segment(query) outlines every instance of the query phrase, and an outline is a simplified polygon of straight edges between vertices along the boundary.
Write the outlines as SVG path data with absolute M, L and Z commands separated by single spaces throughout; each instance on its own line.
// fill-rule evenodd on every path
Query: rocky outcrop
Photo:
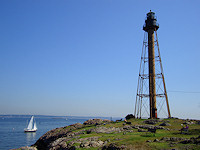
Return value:
M 138 132 L 148 132 L 146 130 L 142 129 L 138 129 Z
M 186 138 L 174 137 L 164 137 L 159 140 L 160 139 L 154 139 L 153 141 L 149 140 L 145 141 L 148 142 L 178 142 L 182 141 L 187 140 Z
M 104 122 L 103 121 L 102 119 L 101 119 L 91 119 L 86 121 L 82 124 L 87 125 L 99 125 Z
M 169 130 L 171 129 L 160 126 L 148 125 L 147 125 L 135 125 L 131 127 L 137 129 L 143 128 L 141 129 L 149 129 L 147 130 L 152 129 L 160 129 Z
M 145 141 L 147 142 L 167 142 L 169 143 L 171 147 L 173 147 L 177 144 L 181 143 L 182 144 L 193 144 L 200 145 L 200 136 L 196 137 L 195 139 L 195 137 L 191 137 L 190 139 L 178 137 L 164 137 L 159 140 L 157 139 L 152 140 L 154 141 L 150 140 Z
M 110 123 L 113 121 L 107 119 L 101 120 L 103 119 L 91 119 L 86 121 L 82 124 L 85 125 L 98 125 Z
M 26 147 L 22 147 L 17 149 L 11 149 L 14 150 L 37 150 L 37 148 L 35 147 L 24 146 Z
M 92 137 L 88 138 L 81 139 L 78 141 L 73 141 L 76 143 L 80 143 L 80 147 L 83 148 L 97 147 L 101 147 L 105 144 L 107 144 L 107 143 L 97 139 L 99 139 L 99 137 Z
M 82 128 L 83 126 L 83 124 L 79 123 L 74 124 L 70 125 L 70 127 L 73 127 L 75 129 Z
M 144 123 L 146 124 L 150 124 L 154 125 L 159 122 L 161 121 L 157 119 L 151 119 L 149 120 L 145 120 Z
M 105 134 L 114 133 L 118 132 L 117 133 L 133 129 L 133 128 L 129 126 L 125 126 L 120 128 L 111 127 L 97 126 L 93 126 L 93 127 L 89 129 L 85 129 L 84 127 L 89 127 L 92 125 L 98 125 L 111 122 L 109 120 L 93 119 L 92 120 L 88 120 L 84 122 L 84 125 L 79 123 L 64 127 L 55 129 L 48 132 L 38 139 L 38 141 L 33 145 L 35 146 L 40 150 L 50 150 L 69 149 L 84 148 L 97 147 L 101 147 L 105 146 L 108 142 L 109 141 L 103 141 L 99 140 L 99 137 L 80 138 L 80 135 L 84 134 L 97 133 L 107 133 Z
M 200 144 L 200 136 L 196 137 L 197 138 L 193 137 L 189 138 L 191 139 L 187 139 L 185 140 L 180 142 L 180 143 L 185 144 Z
M 124 145 L 118 146 L 114 143 L 112 143 L 108 145 L 103 147 L 102 150 L 121 150 L 126 149 L 128 148 Z
M 87 130 L 87 133 L 95 132 L 96 133 L 107 133 L 107 134 L 115 132 L 119 132 L 123 131 L 123 128 L 119 128 L 111 127 L 108 128 L 104 127 L 96 127 L 98 128 L 94 128 Z
M 106 119 L 105 120 L 104 118 L 103 123 L 111 123 L 113 121 Z
M 85 131 L 83 130 L 81 130 L 77 132 L 72 132 L 73 130 L 82 128 L 84 126 L 81 124 L 77 123 L 72 125 L 60 128 L 57 128 L 50 131 L 45 134 L 38 139 L 34 145 L 35 146 L 39 149 L 43 150 L 48 149 L 53 146 L 54 147 L 63 147 L 63 144 L 70 140 L 70 138 L 81 134 Z
M 171 126 L 171 124 L 164 122 L 159 125 L 160 126 Z
M 133 132 L 133 129 L 138 129 L 138 132 L 146 132 L 150 129 L 160 129 L 169 130 L 169 129 L 162 126 L 146 125 L 125 125 L 121 127 L 107 127 L 103 125 L 111 122 L 109 120 L 95 119 L 91 119 L 86 121 L 82 124 L 78 123 L 68 126 L 60 128 L 55 129 L 48 132 L 38 139 L 38 141 L 33 145 L 35 146 L 40 150 L 50 150 L 69 149 L 84 148 L 97 147 L 101 147 L 105 148 L 112 149 L 112 147 L 115 147 L 115 149 L 119 149 L 118 148 L 122 149 L 125 147 L 120 147 L 112 144 L 107 146 L 108 142 L 109 141 L 105 141 L 99 140 L 99 137 L 97 137 L 81 138 L 83 134 L 87 134 L 98 133 L 96 134 L 103 133 L 107 134 L 114 133 L 118 133 L 123 132 L 123 136 L 129 132 Z
M 160 138 L 154 139 L 145 139 L 146 142 L 154 142 L 154 144 L 165 142 L 167 143 L 169 147 L 174 147 L 181 144 L 200 144 L 200 137 L 194 137 L 189 139 L 178 136 L 179 137 L 171 137 L 176 134 L 170 134 L 178 131 L 180 129 L 171 127 L 167 128 L 171 122 L 168 120 L 143 120 L 139 121 L 131 120 L 130 124 L 125 123 L 128 121 L 120 122 L 114 122 L 109 120 L 95 119 L 91 119 L 84 122 L 84 124 L 77 123 L 72 125 L 51 130 L 39 138 L 35 144 L 31 147 L 23 147 L 19 149 L 24 150 L 64 150 L 87 149 L 109 149 L 113 150 L 134 149 L 139 146 L 141 149 L 140 145 L 130 145 L 126 143 L 127 139 L 129 140 L 129 136 L 132 141 L 132 134 L 134 138 L 134 136 L 141 135 L 145 137 L 149 136 L 148 132 L 153 132 L 155 137 L 157 129 L 162 130 L 167 130 L 162 132 L 167 134 L 164 135 L 169 135 L 169 137 L 165 137 L 161 136 Z M 192 129 L 191 133 L 195 132 L 196 136 L 196 130 L 199 131 L 199 129 L 195 129 L 194 132 Z M 147 133 L 137 133 L 135 134 L 131 132 L 145 132 Z M 179 126 L 180 121 L 176 122 Z M 183 122 L 186 120 L 180 120 Z M 135 125 L 137 121 L 138 125 Z M 171 129 L 171 131 L 169 132 L 168 131 Z

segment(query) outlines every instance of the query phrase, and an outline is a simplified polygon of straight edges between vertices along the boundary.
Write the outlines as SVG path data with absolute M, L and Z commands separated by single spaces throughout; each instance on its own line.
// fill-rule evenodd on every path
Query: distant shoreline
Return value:
M 50 118 L 61 119 L 67 119 L 65 118 L 70 119 L 89 119 L 87 118 L 92 119 L 96 118 L 103 119 L 110 119 L 112 118 L 114 120 L 120 119 L 123 117 L 110 117 L 94 116 L 62 116 L 46 115 L 35 115 L 34 114 L 35 118 L 39 117 L 40 118 L 44 118 L 42 117 L 46 118 Z M 14 117 L 21 118 L 29 118 L 34 115 L 26 115 L 11 114 L 1 115 L 0 113 L 0 118 L 4 118 L 6 117 L 10 118 Z

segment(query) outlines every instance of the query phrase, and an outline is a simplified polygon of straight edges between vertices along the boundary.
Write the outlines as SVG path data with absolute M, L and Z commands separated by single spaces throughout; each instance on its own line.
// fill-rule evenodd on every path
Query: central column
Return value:
M 154 29 L 152 28 L 148 30 L 148 55 L 149 71 L 149 88 L 150 104 L 150 118 L 157 118 L 157 114 L 156 101 L 156 93 L 155 76 L 155 58 L 154 41 Z

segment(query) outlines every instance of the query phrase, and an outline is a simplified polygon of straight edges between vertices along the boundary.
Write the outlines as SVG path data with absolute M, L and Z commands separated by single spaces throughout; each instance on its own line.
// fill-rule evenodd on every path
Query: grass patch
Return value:
M 153 143 L 149 143 L 150 147 L 155 150 L 166 149 L 170 149 L 173 147 L 170 148 L 170 145 L 167 143 L 159 143 L 155 142 Z
M 166 137 L 175 137 L 184 138 L 188 139 L 192 137 L 196 137 L 200 135 L 200 125 L 195 124 L 189 125 L 189 129 L 188 134 L 182 134 L 179 130 L 183 127 L 181 126 L 185 121 L 186 120 L 176 119 L 165 119 L 160 122 L 159 122 L 154 126 L 161 124 L 162 122 L 166 122 L 170 124 L 171 124 L 171 126 L 167 126 L 164 128 L 168 128 L 171 130 L 157 129 L 155 135 L 154 133 L 146 132 L 138 132 L 137 129 L 132 129 L 132 132 L 128 132 L 112 133 L 94 133 L 94 132 L 87 134 L 86 131 L 90 129 L 100 127 L 102 126 L 107 128 L 112 127 L 119 128 L 123 127 L 125 122 L 124 121 L 118 122 L 109 123 L 105 125 L 101 125 L 97 126 L 93 125 L 83 126 L 83 128 L 72 130 L 72 132 L 78 132 L 84 129 L 85 130 L 84 134 L 81 134 L 77 136 L 79 139 L 93 137 L 99 137 L 99 140 L 108 142 L 108 144 L 113 143 L 117 144 L 118 145 L 126 145 L 128 150 L 129 149 L 153 149 L 151 150 L 158 149 L 156 150 L 163 149 L 200 149 L 200 145 L 190 144 L 181 144 L 177 142 L 175 144 L 172 142 L 163 142 L 165 141 L 159 142 L 145 142 L 148 140 L 154 141 L 156 139 L 160 140 L 161 138 Z M 145 119 L 131 119 L 127 121 L 132 123 L 131 124 L 130 126 L 139 125 L 144 125 L 144 123 Z M 92 148 L 92 147 L 89 149 L 93 150 L 97 150 L 99 148 Z M 68 143 L 76 139 L 78 139 L 76 138 L 72 138 Z M 78 145 L 73 145 L 76 146 L 80 146 L 80 144 L 78 143 L 74 143 Z M 87 148 L 77 148 L 83 150 Z M 128 125 L 127 123 L 125 126 Z

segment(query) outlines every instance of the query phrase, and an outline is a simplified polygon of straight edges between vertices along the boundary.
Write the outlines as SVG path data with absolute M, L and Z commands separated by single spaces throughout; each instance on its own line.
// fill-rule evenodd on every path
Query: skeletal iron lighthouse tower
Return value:
M 138 86 L 137 91 L 135 107 L 135 114 L 134 114 L 138 119 L 146 115 L 143 114 L 147 114 L 146 117 L 148 116 L 151 118 L 157 118 L 159 113 L 161 113 L 163 109 L 163 105 L 166 104 L 167 112 L 165 115 L 167 114 L 168 117 L 171 117 L 169 106 L 167 93 L 165 83 L 163 71 L 160 54 L 157 35 L 157 31 L 159 27 L 155 14 L 156 13 L 150 11 L 147 15 L 143 29 L 145 32 L 142 53 L 140 67 L 138 82 Z M 157 36 L 154 36 L 154 32 L 155 34 Z

